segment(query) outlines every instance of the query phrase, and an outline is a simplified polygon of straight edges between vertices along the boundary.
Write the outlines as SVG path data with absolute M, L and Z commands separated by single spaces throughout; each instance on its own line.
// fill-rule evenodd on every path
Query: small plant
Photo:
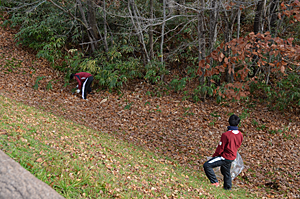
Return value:
M 150 105 L 150 102 L 147 102 L 144 104 L 145 106 Z
M 190 110 L 190 107 L 184 107 L 185 112 L 186 111 Z
M 215 86 L 216 85 L 212 84 L 209 86 L 205 84 L 200 86 L 198 86 L 195 90 L 194 88 L 194 93 L 193 98 L 196 102 L 200 100 L 200 98 L 202 98 L 207 99 L 205 98 L 209 97 L 213 96 L 213 92 L 215 88 Z M 202 97 L 199 97 L 200 96 Z
M 120 100 L 124 95 L 124 93 L 118 91 L 118 96 L 119 94 L 118 100 Z
M 270 130 L 269 133 L 273 135 L 277 134 L 279 132 L 275 130 Z
M 272 147 L 273 145 L 273 144 L 270 140 L 269 143 Z
M 185 88 L 188 77 L 187 77 L 180 79 L 178 78 L 180 77 L 176 77 L 170 82 L 169 87 L 170 90 L 174 90 L 177 94 L 180 90 L 181 91 Z
M 209 114 L 213 117 L 220 117 L 220 116 L 215 110 L 214 112 Z
M 290 140 L 292 140 L 292 136 L 290 135 L 286 135 L 284 132 L 283 137 L 284 138 Z
M 191 96 L 190 94 L 189 96 L 189 91 L 184 91 L 183 94 L 182 100 L 184 101 L 192 97 Z
M 157 98 L 158 97 L 162 97 L 163 96 L 162 92 L 158 91 L 156 93 Z
M 300 88 L 299 90 L 300 80 L 299 75 L 296 73 L 289 73 L 288 75 L 271 85 L 267 85 L 263 83 L 252 83 L 250 87 L 251 89 L 251 94 L 252 92 L 255 98 L 261 99 L 261 102 L 267 103 L 270 108 L 276 110 L 278 109 L 282 111 L 285 110 L 291 106 L 297 105 L 298 107 L 300 104 Z
M 254 126 L 258 126 L 258 122 L 254 119 L 253 118 L 252 123 Z
M 280 129 L 279 128 L 278 133 L 282 133 L 284 131 Z
M 162 112 L 159 108 L 159 106 L 157 104 L 156 111 L 158 112 Z
M 233 112 L 226 113 L 228 114 L 226 115 L 230 116 L 234 114 Z
M 193 116 L 195 114 L 192 112 L 186 112 L 185 111 L 184 116 Z
M 152 83 L 157 83 L 161 80 L 163 76 L 169 74 L 169 72 L 166 68 L 164 64 L 163 64 L 159 61 L 151 61 L 153 62 L 149 62 L 145 67 L 146 73 L 144 77 L 144 78 Z
M 37 90 L 40 83 L 40 79 L 41 81 L 44 77 L 45 79 L 45 76 L 38 76 L 35 82 L 35 85 L 32 87 L 36 90 Z
M 255 129 L 260 130 L 264 131 L 267 127 L 264 125 L 262 125 L 260 126 Z
M 129 110 L 131 107 L 133 103 L 134 102 L 131 102 L 124 107 L 125 110 Z
M 254 103 L 248 103 L 247 106 L 249 108 L 253 108 L 257 105 Z
M 5 63 L 4 68 L 7 68 L 8 71 L 11 72 L 16 68 L 22 67 L 21 66 L 22 61 L 19 61 L 14 58 L 11 58 L 11 60 L 7 59 L 3 59 L 5 60 Z
M 191 107 L 184 108 L 185 112 L 184 111 L 184 116 L 189 116 L 189 115 L 193 116 L 195 114 L 193 112 L 189 112 L 190 108 Z
M 51 80 L 47 83 L 46 88 L 47 92 L 48 90 L 52 90 L 53 88 L 52 84 L 53 80 Z M 55 80 L 55 82 L 56 82 L 56 81 Z
M 249 115 L 248 111 L 250 110 L 248 109 L 244 109 L 244 111 L 239 115 L 241 116 L 239 116 L 241 120 L 242 120 L 248 117 Z
M 214 120 L 208 124 L 211 126 L 214 126 L 216 121 L 216 119 L 212 119 Z

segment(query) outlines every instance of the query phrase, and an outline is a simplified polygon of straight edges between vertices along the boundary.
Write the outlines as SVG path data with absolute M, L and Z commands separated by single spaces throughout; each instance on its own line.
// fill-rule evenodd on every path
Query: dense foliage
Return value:
M 275 0 L 267 1 L 266 7 L 260 7 L 263 1 L 230 1 L 223 3 L 216 1 L 173 1 L 169 0 L 155 1 L 96 1 L 92 0 L 71 2 L 50 0 L 46 1 L 20 0 L 0 2 L 1 9 L 6 20 L 3 24 L 18 28 L 17 40 L 19 44 L 29 47 L 37 51 L 37 56 L 45 58 L 52 63 L 55 68 L 66 72 L 66 76 L 73 72 L 84 71 L 91 72 L 95 77 L 95 82 L 102 88 L 112 90 L 120 88 L 132 80 L 137 79 L 145 80 L 157 85 L 159 95 L 173 92 L 182 93 L 185 99 L 191 99 L 196 102 L 211 97 L 219 101 L 248 99 L 252 96 L 264 99 L 272 108 L 278 107 L 283 110 L 300 104 L 298 63 L 299 38 L 290 39 L 299 28 L 299 9 L 300 5 L 298 1 L 289 4 Z M 254 34 L 252 27 L 254 23 Z

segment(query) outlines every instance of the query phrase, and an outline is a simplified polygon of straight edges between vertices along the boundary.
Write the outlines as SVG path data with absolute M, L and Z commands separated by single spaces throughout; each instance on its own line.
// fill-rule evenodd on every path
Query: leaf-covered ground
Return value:
M 220 105 L 210 101 L 195 103 L 181 100 L 181 96 L 177 94 L 160 97 L 152 97 L 146 94 L 154 90 L 153 86 L 141 81 L 132 83 L 122 90 L 122 94 L 112 93 L 101 91 L 89 96 L 87 101 L 82 99 L 78 96 L 71 94 L 71 89 L 77 84 L 74 82 L 65 87 L 65 74 L 52 69 L 47 61 L 41 59 L 37 59 L 34 52 L 17 46 L 14 40 L 14 34 L 11 30 L 0 28 L 0 94 L 31 106 L 37 107 L 101 131 L 116 135 L 120 138 L 144 147 L 154 152 L 159 153 L 176 160 L 180 163 L 186 165 L 191 169 L 203 172 L 202 166 L 208 156 L 213 154 L 222 133 L 226 131 L 228 117 L 232 113 L 238 114 L 242 119 L 240 128 L 244 136 L 244 141 L 239 151 L 244 161 L 245 169 L 233 183 L 237 187 L 242 187 L 263 197 L 299 197 L 300 177 L 300 139 L 299 116 L 292 111 L 283 113 L 270 111 L 262 105 L 255 103 L 229 103 Z
M 255 198 L 253 194 L 240 189 L 234 189 L 230 192 L 215 188 L 204 182 L 204 175 L 195 171 L 189 171 L 177 163 L 166 159 L 140 147 L 122 140 L 113 135 L 98 131 L 39 109 L 34 108 L 4 97 L 0 94 L 0 148 L 39 179 L 46 183 L 67 199 L 102 198 L 100 199 L 123 198 L 127 199 L 141 198 L 145 199 L 162 198 L 190 198 L 225 199 L 229 197 L 237 199 Z

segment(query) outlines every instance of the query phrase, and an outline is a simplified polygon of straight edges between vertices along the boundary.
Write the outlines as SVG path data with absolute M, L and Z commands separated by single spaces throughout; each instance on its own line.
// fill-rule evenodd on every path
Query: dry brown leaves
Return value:
M 241 130 L 244 136 L 244 141 L 239 151 L 244 161 L 246 167 L 240 176 L 234 180 L 233 185 L 245 188 L 262 196 L 270 197 L 287 195 L 292 197 L 299 193 L 300 181 L 300 150 L 299 117 L 289 112 L 281 113 L 271 112 L 261 105 L 256 105 L 254 109 L 246 108 L 244 104 L 233 103 L 226 106 L 222 106 L 208 101 L 195 104 L 187 101 L 181 101 L 179 96 L 150 97 L 145 93 L 153 88 L 144 82 L 136 82 L 122 91 L 123 96 L 103 91 L 88 96 L 88 102 L 70 93 L 72 86 L 64 87 L 64 74 L 51 69 L 46 61 L 42 59 L 36 59 L 35 54 L 15 45 L 12 31 L 0 29 L 0 63 L 1 67 L 0 76 L 0 94 L 31 106 L 37 107 L 101 131 L 114 134 L 123 139 L 145 147 L 154 152 L 163 154 L 176 160 L 192 169 L 203 172 L 202 165 L 207 157 L 213 154 L 222 133 L 226 130 L 229 113 L 243 114 L 248 113 L 246 118 L 241 123 Z M 22 61 L 20 67 L 13 69 L 10 61 L 14 59 Z M 36 79 L 41 76 L 46 76 L 41 81 L 37 90 L 33 89 Z M 52 80 L 53 90 L 47 90 L 46 86 Z

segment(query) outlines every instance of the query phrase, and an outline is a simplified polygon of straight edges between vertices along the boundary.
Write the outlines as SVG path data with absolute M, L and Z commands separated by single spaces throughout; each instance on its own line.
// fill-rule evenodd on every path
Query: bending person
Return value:
M 87 99 L 87 94 L 91 93 L 91 91 L 92 91 L 90 86 L 91 86 L 93 80 L 93 76 L 89 73 L 85 72 L 81 72 L 74 74 L 72 73 L 70 76 L 70 78 L 71 80 L 75 78 L 75 79 L 78 83 L 76 91 L 78 93 L 80 93 L 81 90 L 82 95 L 82 99 Z

